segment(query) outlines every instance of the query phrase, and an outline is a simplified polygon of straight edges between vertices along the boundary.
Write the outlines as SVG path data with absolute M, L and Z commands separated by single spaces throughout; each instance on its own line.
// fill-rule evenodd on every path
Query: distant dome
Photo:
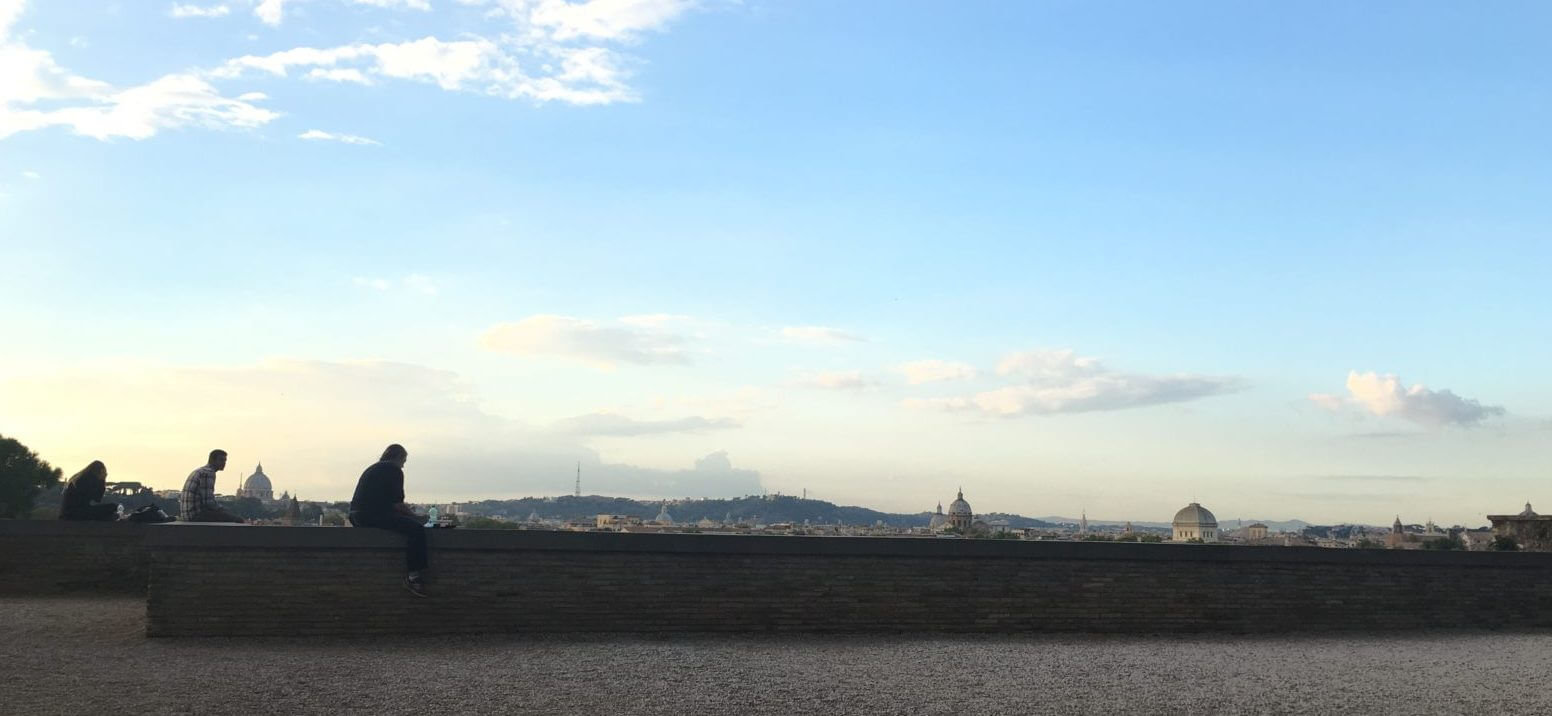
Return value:
M 960 490 L 956 499 L 949 505 L 948 515 L 972 515 L 971 507 L 968 502 L 964 500 L 962 490 Z
M 272 492 L 272 485 L 270 479 L 262 472 L 262 464 L 259 464 L 253 474 L 246 478 L 243 484 L 243 489 L 250 492 Z
M 1216 518 L 1211 512 L 1197 503 L 1194 502 L 1178 511 L 1172 522 L 1173 527 L 1193 526 L 1198 527 L 1217 527 Z
M 1539 516 L 1532 509 L 1531 504 L 1527 502 L 1524 509 L 1518 516 L 1523 517 L 1534 517 Z

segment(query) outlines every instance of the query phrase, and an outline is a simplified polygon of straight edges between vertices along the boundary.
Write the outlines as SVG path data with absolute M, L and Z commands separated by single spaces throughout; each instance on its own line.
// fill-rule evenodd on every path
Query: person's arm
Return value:
M 419 517 L 405 502 L 405 495 L 403 487 L 404 477 L 402 468 L 396 468 L 392 483 L 390 487 L 393 493 L 394 501 L 393 509 L 397 512 L 412 517 Z

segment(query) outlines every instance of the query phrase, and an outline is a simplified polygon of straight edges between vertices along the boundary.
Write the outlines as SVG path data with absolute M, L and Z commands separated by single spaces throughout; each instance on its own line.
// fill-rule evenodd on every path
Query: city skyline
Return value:
M 102 6 L 0 0 L 0 259 L 18 268 L 1 283 L 0 431 L 69 473 L 98 458 L 116 479 L 175 489 L 212 447 L 232 454 L 222 487 L 259 460 L 294 494 L 342 496 L 388 442 L 406 444 L 409 500 L 428 503 L 568 492 L 579 459 L 585 490 L 636 497 L 712 497 L 781 492 L 895 512 L 917 512 L 964 484 L 988 510 L 1031 516 L 1106 512 L 1159 522 L 1194 500 L 1225 516 L 1388 525 L 1393 514 L 1468 526 L 1540 501 L 1552 456 L 1552 339 L 1546 333 L 1550 169 L 1541 155 L 1545 6 L 1515 2 L 1477 13 L 1446 4 L 1264 8 L 1024 5 L 945 15 L 926 4 L 652 0 L 232 0 Z

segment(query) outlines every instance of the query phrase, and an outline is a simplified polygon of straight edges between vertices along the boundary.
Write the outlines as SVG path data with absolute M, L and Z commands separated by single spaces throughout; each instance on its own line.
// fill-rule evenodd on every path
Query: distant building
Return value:
M 1268 528 L 1265 524 L 1256 523 L 1251 525 L 1247 528 L 1247 536 L 1250 541 L 1266 539 Z
M 944 513 L 942 504 L 939 502 L 936 508 L 936 512 L 930 517 L 929 524 L 929 529 L 936 531 L 944 529 L 949 525 L 947 515 Z
M 282 525 L 293 526 L 297 526 L 302 523 L 300 511 L 299 503 L 295 497 L 291 497 L 284 513 L 281 519 Z
M 666 507 L 666 501 L 661 506 L 659 514 L 652 520 L 659 525 L 670 526 L 674 525 L 674 522 Z
M 626 527 L 631 526 L 639 526 L 643 523 L 640 517 L 624 515 L 609 515 L 601 514 L 596 516 L 595 525 L 596 529 L 617 530 L 621 530 Z
M 968 502 L 964 500 L 961 487 L 956 498 L 950 505 L 948 515 L 949 526 L 966 532 L 970 529 L 974 521 L 973 512 Z
M 1491 523 L 1494 536 L 1512 539 L 1525 551 L 1552 551 L 1552 516 L 1542 516 L 1534 512 L 1528 501 L 1523 511 L 1516 515 L 1487 515 L 1488 519 Z
M 242 486 L 236 491 L 236 498 L 250 497 L 256 498 L 267 503 L 274 500 L 272 484 L 268 476 L 263 472 L 262 463 L 258 463 L 254 473 L 245 478 L 242 482 Z
M 1177 541 L 1199 540 L 1203 542 L 1216 542 L 1218 538 L 1218 524 L 1214 515 L 1198 503 L 1194 502 L 1178 511 L 1172 522 L 1173 533 L 1172 538 Z

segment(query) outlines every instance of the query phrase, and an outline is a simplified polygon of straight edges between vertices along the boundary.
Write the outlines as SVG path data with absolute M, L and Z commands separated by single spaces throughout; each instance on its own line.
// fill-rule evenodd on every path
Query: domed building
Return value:
M 932 530 L 940 530 L 948 526 L 948 519 L 944 512 L 940 501 L 936 508 L 936 512 L 930 516 L 928 528 Z
M 236 492 L 237 498 L 254 497 L 267 503 L 274 500 L 272 484 L 268 476 L 263 473 L 262 463 L 258 463 L 254 473 L 243 479 L 242 485 Z
M 970 529 L 973 523 L 973 513 L 970 505 L 963 497 L 963 492 L 961 487 L 956 498 L 949 506 L 948 519 L 949 526 L 964 531 Z
M 1173 540 L 1177 541 L 1200 540 L 1204 542 L 1215 542 L 1218 538 L 1218 525 L 1214 514 L 1194 501 L 1177 512 L 1172 522 Z

